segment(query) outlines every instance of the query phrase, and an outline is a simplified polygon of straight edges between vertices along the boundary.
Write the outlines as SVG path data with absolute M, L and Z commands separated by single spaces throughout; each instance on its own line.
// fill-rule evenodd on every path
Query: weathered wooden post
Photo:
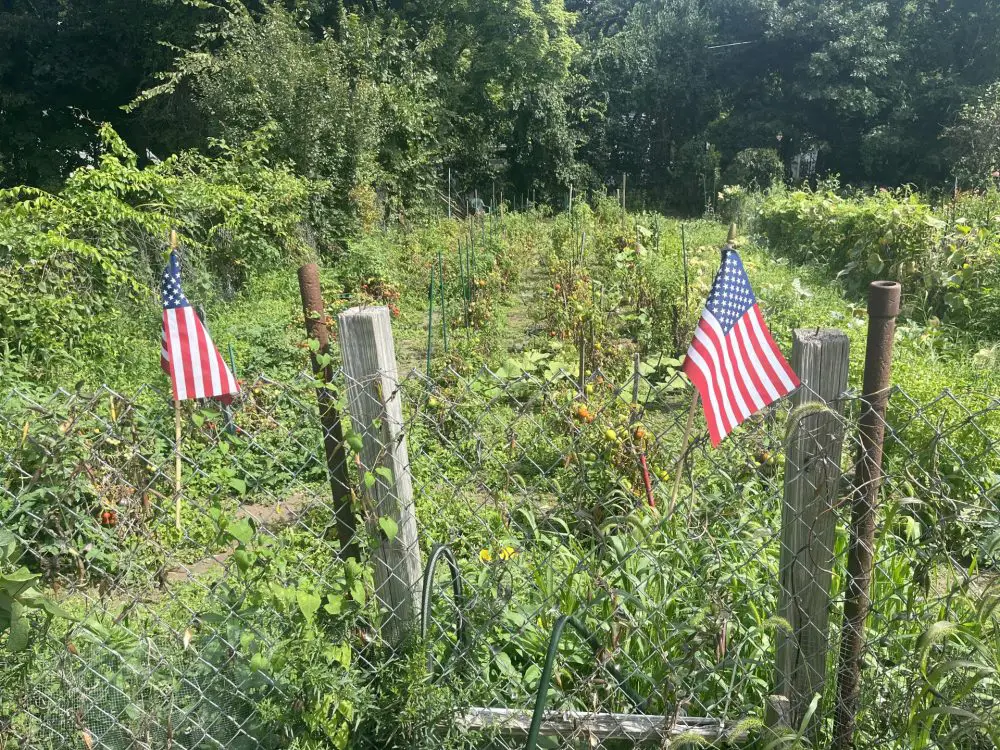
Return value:
M 775 698 L 783 703 L 783 709 L 775 712 L 782 722 L 798 727 L 815 694 L 824 692 L 829 644 L 828 630 L 831 601 L 830 590 L 834 559 L 835 519 L 834 506 L 840 486 L 842 452 L 845 428 L 840 399 L 848 387 L 849 339 L 844 332 L 834 329 L 798 329 L 794 334 L 792 365 L 803 385 L 792 397 L 796 409 L 815 402 L 828 408 L 813 412 L 803 411 L 792 429 L 786 452 L 780 557 L 780 589 L 778 614 L 790 625 L 790 631 L 778 633 Z M 810 726 L 819 727 L 818 715 Z
M 400 388 L 388 307 L 379 306 L 347 309 L 338 316 L 341 349 L 348 393 L 348 406 L 354 431 L 361 435 L 363 444 L 360 454 L 362 477 L 370 530 L 377 542 L 374 552 L 376 595 L 383 612 L 380 628 L 384 638 L 390 645 L 398 645 L 414 632 L 418 617 L 422 570 L 418 541 L 410 469 L 404 430 Z

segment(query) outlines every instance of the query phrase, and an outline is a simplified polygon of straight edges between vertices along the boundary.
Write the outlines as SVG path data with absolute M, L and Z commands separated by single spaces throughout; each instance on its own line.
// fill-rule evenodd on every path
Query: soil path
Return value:
M 242 505 L 235 514 L 236 520 L 250 519 L 257 529 L 265 529 L 271 531 L 291 525 L 298 520 L 316 498 L 301 492 L 287 498 L 280 503 L 270 504 L 250 504 Z M 171 584 L 187 582 L 220 568 L 225 568 L 236 547 L 232 547 L 219 553 L 201 559 L 191 564 L 174 568 L 165 574 L 166 582 Z

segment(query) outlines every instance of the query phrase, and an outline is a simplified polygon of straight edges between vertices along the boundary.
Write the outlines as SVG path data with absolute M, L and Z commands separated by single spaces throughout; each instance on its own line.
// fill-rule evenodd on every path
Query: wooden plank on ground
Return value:
M 544 736 L 559 736 L 566 740 L 575 738 L 604 740 L 619 739 L 637 742 L 675 738 L 682 735 L 695 736 L 711 741 L 723 740 L 733 742 L 746 741 L 748 732 L 736 722 L 704 717 L 680 717 L 672 724 L 663 715 L 600 713 L 552 710 L 544 713 L 540 734 Z M 527 736 L 533 713 L 528 710 L 501 708 L 470 707 L 456 719 L 457 727 L 467 731 L 492 731 L 518 737 Z

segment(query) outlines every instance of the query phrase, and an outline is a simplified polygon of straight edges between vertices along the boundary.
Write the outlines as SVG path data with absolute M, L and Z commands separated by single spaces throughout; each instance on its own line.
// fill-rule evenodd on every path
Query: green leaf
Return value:
M 243 549 L 237 549 L 233 554 L 234 559 L 239 570 L 245 572 L 252 566 L 252 559 L 249 553 Z
M 245 495 L 247 490 L 247 484 L 245 480 L 240 479 L 236 478 L 229 479 L 229 486 L 235 490 L 241 495 Z
M 390 517 L 385 516 L 378 518 L 378 524 L 388 540 L 393 541 L 398 533 L 398 525 L 396 521 Z
M 352 431 L 347 434 L 345 439 L 351 449 L 357 453 L 360 453 L 363 447 L 363 440 L 359 434 Z
M 314 619 L 315 615 L 322 603 L 320 596 L 297 588 L 296 593 L 296 600 L 300 611 L 308 623 L 312 623 Z
M 229 535 L 237 541 L 245 545 L 249 543 L 253 537 L 254 531 L 248 520 L 243 519 L 230 525 L 226 530 Z
M 329 664 L 336 663 L 344 667 L 350 667 L 352 654 L 350 644 L 343 641 L 342 643 L 330 645 L 324 651 L 324 656 Z
M 379 476 L 383 478 L 386 482 L 391 484 L 394 480 L 393 473 L 389 468 L 380 466 L 375 469 L 375 473 Z
M 0 575 L 0 592 L 4 592 L 12 598 L 16 598 L 23 595 L 26 591 L 30 589 L 39 576 L 30 572 L 27 568 L 21 567 L 13 572 L 5 575 Z
M 8 651 L 15 653 L 25 650 L 29 644 L 30 632 L 30 621 L 24 612 L 24 608 L 19 602 L 14 602 L 11 611 L 11 625 L 7 645 Z
M 335 616 L 340 614 L 343 608 L 344 600 L 343 596 L 335 594 L 327 594 L 327 602 L 324 606 L 324 611 L 331 615 Z
M 55 617 L 59 617 L 63 619 L 72 620 L 76 618 L 50 599 L 42 597 L 37 606 L 48 614 Z
M 360 580 L 354 580 L 350 587 L 350 594 L 352 599 L 360 605 L 363 605 L 366 599 L 366 594 L 363 582 Z
M 31 582 L 36 580 L 41 576 L 31 573 L 27 567 L 21 567 L 11 573 L 0 576 L 0 581 L 8 581 L 18 583 Z
M 366 488 L 371 489 L 376 484 L 376 480 L 375 475 L 371 472 L 366 472 L 364 475 L 364 483 Z

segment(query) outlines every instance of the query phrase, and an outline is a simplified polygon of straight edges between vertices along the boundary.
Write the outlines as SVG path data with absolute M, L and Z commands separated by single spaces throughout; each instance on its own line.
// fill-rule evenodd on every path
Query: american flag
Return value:
M 780 352 L 762 316 L 739 254 L 728 244 L 723 251 L 722 265 L 715 279 L 682 369 L 697 389 L 702 399 L 712 445 L 717 446 L 722 439 L 751 415 L 794 390 L 799 384 L 799 380 Z
M 216 398 L 227 403 L 239 389 L 236 381 L 214 344 L 209 334 L 185 296 L 181 287 L 180 268 L 176 252 L 171 252 L 169 262 L 162 276 L 163 332 L 161 343 L 161 365 L 172 381 L 174 400 L 179 401 L 198 398 Z

